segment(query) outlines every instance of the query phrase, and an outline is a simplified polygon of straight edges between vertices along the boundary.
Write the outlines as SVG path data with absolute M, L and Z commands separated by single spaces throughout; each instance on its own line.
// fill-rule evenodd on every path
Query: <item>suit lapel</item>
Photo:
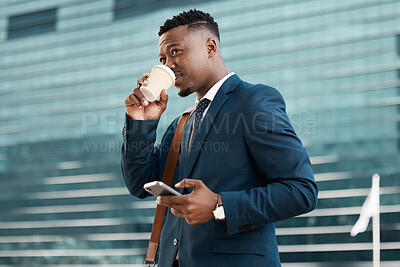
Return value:
M 185 168 L 184 175 L 183 179 L 190 177 L 191 172 L 197 159 L 201 149 L 204 145 L 204 141 L 210 130 L 219 112 L 223 105 L 228 99 L 227 93 L 233 91 L 237 85 L 241 80 L 236 74 L 228 78 L 221 87 L 211 103 L 209 109 L 201 122 L 197 133 L 193 141 L 191 150 L 189 153 Z

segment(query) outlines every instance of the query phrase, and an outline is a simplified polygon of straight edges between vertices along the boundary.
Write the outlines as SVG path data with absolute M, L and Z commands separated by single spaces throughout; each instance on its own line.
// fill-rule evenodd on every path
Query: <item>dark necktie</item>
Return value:
M 192 130 L 189 143 L 189 147 L 188 151 L 190 151 L 191 147 L 191 145 L 198 130 L 199 125 L 201 121 L 203 114 L 205 110 L 208 106 L 211 101 L 208 99 L 202 99 L 197 105 L 194 114 L 193 128 Z

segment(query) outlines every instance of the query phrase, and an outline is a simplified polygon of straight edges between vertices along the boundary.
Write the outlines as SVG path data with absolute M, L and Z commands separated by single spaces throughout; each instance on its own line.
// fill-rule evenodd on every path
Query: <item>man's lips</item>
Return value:
M 175 74 L 175 84 L 181 80 L 180 78 L 182 77 L 182 74 L 178 72 L 176 73 Z

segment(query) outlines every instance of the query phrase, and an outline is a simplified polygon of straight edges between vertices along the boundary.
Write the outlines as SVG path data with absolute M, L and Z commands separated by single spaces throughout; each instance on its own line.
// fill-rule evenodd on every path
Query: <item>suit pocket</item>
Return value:
M 235 238 L 212 238 L 211 241 L 212 251 L 216 253 L 229 254 L 249 254 L 266 255 L 266 247 L 265 243 L 261 241 L 245 239 Z

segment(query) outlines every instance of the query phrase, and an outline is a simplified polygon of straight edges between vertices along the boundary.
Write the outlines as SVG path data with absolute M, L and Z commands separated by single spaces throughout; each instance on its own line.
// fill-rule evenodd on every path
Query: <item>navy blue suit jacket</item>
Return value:
M 178 163 L 174 179 L 174 184 L 185 178 L 201 179 L 210 190 L 221 195 L 226 218 L 225 222 L 212 220 L 204 224 L 191 226 L 184 219 L 174 216 L 168 209 L 164 223 L 159 249 L 159 267 L 171 267 L 178 251 L 180 266 L 186 267 L 205 266 L 256 266 L 280 266 L 278 250 L 275 233 L 274 222 L 308 212 L 315 208 L 317 199 L 317 189 L 308 155 L 292 126 L 285 111 L 285 104 L 281 95 L 276 89 L 263 85 L 255 85 L 244 82 L 236 74 L 226 80 L 211 103 L 209 109 L 200 125 L 189 153 L 187 145 L 189 140 L 193 117 L 189 120 L 185 127 Z M 127 117 L 124 132 L 124 142 L 122 150 L 122 169 L 127 187 L 132 195 L 141 198 L 149 196 L 142 186 L 148 182 L 161 179 L 167 155 L 177 124 L 177 118 L 166 131 L 159 146 L 154 146 L 158 121 L 135 121 Z M 174 239 L 179 242 L 174 246 Z

